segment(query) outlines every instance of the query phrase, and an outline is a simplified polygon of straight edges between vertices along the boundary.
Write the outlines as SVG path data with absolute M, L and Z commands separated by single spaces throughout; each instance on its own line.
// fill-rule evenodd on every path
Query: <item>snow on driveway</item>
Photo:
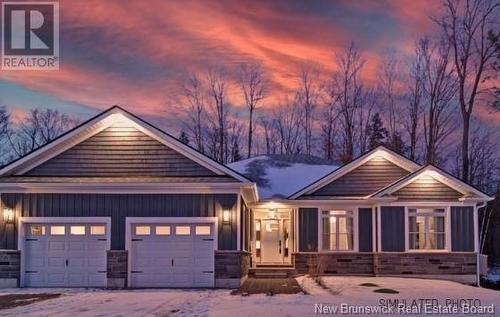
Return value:
M 495 305 L 495 316 L 500 316 L 500 292 L 468 286 L 456 283 L 443 281 L 415 279 L 359 277 L 324 277 L 322 280 L 323 288 L 316 284 L 312 279 L 303 277 L 297 280 L 310 294 L 280 295 L 273 296 L 253 295 L 247 297 L 230 295 L 230 290 L 122 290 L 118 291 L 73 289 L 24 289 L 2 290 L 0 295 L 8 293 L 64 293 L 62 297 L 6 310 L 0 310 L 0 316 L 69 316 L 73 317 L 88 316 L 168 316 L 173 317 L 196 316 L 236 317 L 255 316 L 261 317 L 294 316 L 315 316 L 315 304 L 322 304 L 326 307 L 334 307 L 342 304 L 379 306 L 380 300 L 403 300 L 436 299 L 441 302 L 447 299 L 467 299 L 480 300 L 482 305 Z M 374 293 L 373 290 L 379 288 L 396 289 L 400 294 L 386 294 Z M 359 286 L 364 283 L 374 283 L 380 287 Z M 393 317 L 404 314 L 392 314 Z

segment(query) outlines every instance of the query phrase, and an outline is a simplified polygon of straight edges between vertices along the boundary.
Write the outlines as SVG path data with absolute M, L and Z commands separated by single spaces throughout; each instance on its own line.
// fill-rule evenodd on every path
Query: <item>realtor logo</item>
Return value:
M 2 2 L 2 53 L 1 66 L 2 70 L 50 70 L 59 69 L 59 4 L 56 2 Z

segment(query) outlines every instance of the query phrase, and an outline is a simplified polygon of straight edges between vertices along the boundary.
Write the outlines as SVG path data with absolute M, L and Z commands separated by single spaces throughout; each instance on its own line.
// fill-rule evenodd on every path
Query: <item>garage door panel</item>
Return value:
M 66 245 L 65 241 L 49 241 L 48 246 L 48 251 L 64 251 L 66 247 Z
M 131 287 L 213 287 L 214 253 L 214 224 L 193 224 L 177 223 L 179 224 L 142 224 L 132 225 L 132 235 L 131 266 L 132 272 L 143 272 L 131 274 Z M 149 235 L 135 235 L 137 225 L 142 233 L 148 233 L 146 227 L 150 228 Z M 202 230 L 197 230 L 197 226 L 202 226 Z M 171 229 L 165 231 L 167 226 Z M 156 230 L 159 226 L 162 230 Z M 159 231 L 163 234 L 155 234 Z M 156 277 L 151 280 L 151 276 Z

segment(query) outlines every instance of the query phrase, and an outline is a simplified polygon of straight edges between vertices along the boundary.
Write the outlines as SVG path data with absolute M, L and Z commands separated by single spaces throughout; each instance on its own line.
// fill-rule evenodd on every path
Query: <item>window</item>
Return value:
M 90 227 L 90 234 L 93 235 L 105 235 L 105 226 L 101 225 L 94 225 Z
M 50 229 L 50 234 L 53 235 L 65 235 L 65 226 L 51 226 Z
M 210 227 L 211 226 L 196 226 L 195 230 L 195 234 L 198 235 L 210 235 L 211 232 Z
M 156 235 L 170 235 L 170 226 L 156 226 L 155 230 Z
M 31 225 L 30 228 L 30 234 L 34 236 L 41 235 L 45 235 L 45 226 L 41 225 Z
M 135 229 L 135 234 L 138 235 L 150 235 L 150 226 L 136 226 Z
M 413 250 L 441 250 L 445 249 L 445 209 L 414 208 L 409 210 L 408 214 L 409 216 L 409 248 Z
M 190 235 L 191 228 L 188 226 L 176 226 L 176 235 Z
M 85 226 L 71 226 L 70 229 L 70 234 L 73 235 L 85 235 Z
M 352 211 L 339 211 L 336 210 L 332 211 L 323 211 L 322 216 L 322 229 L 323 240 L 322 249 L 328 251 L 344 251 L 353 250 L 353 215 Z

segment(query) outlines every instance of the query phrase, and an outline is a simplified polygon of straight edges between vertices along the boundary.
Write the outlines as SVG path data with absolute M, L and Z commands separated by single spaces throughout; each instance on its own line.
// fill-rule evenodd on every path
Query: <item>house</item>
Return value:
M 121 108 L 114 106 L 44 146 L 0 169 L 0 287 L 236 287 L 247 277 L 249 270 L 261 266 L 287 268 L 298 274 L 310 272 L 321 265 L 323 274 L 332 274 L 456 276 L 474 278 L 477 267 L 478 236 L 477 211 L 490 197 L 433 166 L 421 166 L 387 149 L 380 147 L 341 167 L 316 162 L 288 163 L 283 159 L 272 167 L 292 169 L 271 174 L 280 180 L 266 180 L 282 193 L 260 190 L 266 186 L 265 180 L 253 181 L 243 174 L 253 175 L 244 161 L 227 166 L 220 164 Z M 264 168 L 255 158 L 251 168 Z

